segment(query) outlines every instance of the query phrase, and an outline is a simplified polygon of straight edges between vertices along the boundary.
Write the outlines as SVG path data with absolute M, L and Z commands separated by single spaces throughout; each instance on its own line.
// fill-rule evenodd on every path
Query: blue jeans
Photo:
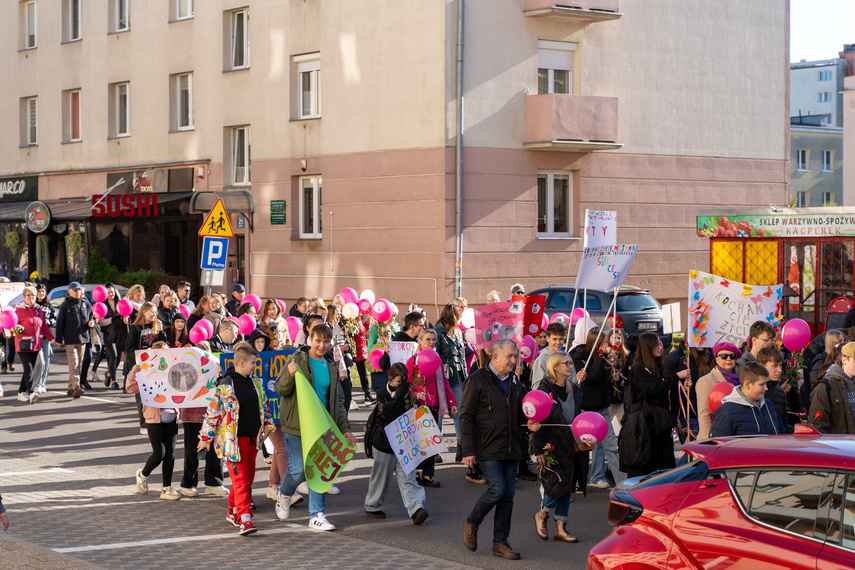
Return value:
M 40 356 L 34 369 L 34 385 L 45 389 L 50 366 L 50 359 L 53 353 L 53 349 L 50 343 L 45 338 L 42 344 Z
M 415 471 L 406 474 L 395 455 L 372 448 L 374 460 L 370 476 L 368 489 L 364 504 L 364 510 L 370 512 L 383 511 L 383 503 L 391 480 L 394 475 L 405 506 L 410 517 L 425 505 L 426 495 L 424 488 L 418 485 L 415 478 Z
M 305 479 L 301 437 L 283 432 L 288 456 L 289 464 L 288 471 L 283 477 L 280 486 L 280 494 L 290 497 L 295 493 L 297 488 Z M 319 493 L 309 488 L 309 511 L 311 516 L 324 512 L 326 495 L 325 493 Z
M 480 496 L 466 522 L 478 528 L 488 513 L 495 507 L 493 538 L 493 543 L 496 544 L 508 540 L 512 516 L 515 485 L 519 460 L 492 460 L 479 462 L 484 478 L 487 483 L 487 490 Z
M 553 516 L 556 521 L 567 521 L 569 512 L 570 501 L 570 497 L 553 498 L 545 494 L 544 493 L 542 501 L 542 509 Z
M 462 383 L 458 383 L 454 385 L 451 385 L 452 393 L 453 394 L 458 407 L 458 413 L 452 416 L 455 432 L 455 436 L 459 443 L 460 436 L 459 419 L 459 408 L 462 397 Z M 443 431 L 442 427 L 444 414 L 440 414 L 437 425 L 441 435 Z
M 619 470 L 619 463 L 617 439 L 612 424 L 609 408 L 605 407 L 595 412 L 599 414 L 605 418 L 608 429 L 607 434 L 603 441 L 596 444 L 591 453 L 591 468 L 589 482 L 597 482 L 605 479 L 605 460 L 608 459 L 609 467 L 614 478 L 616 485 L 622 482 L 627 478 L 626 474 Z

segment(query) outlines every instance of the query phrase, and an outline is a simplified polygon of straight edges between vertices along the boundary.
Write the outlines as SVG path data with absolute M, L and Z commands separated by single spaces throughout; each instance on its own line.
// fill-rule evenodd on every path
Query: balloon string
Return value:
M 562 482 L 562 478 L 560 476 L 557 472 L 553 470 L 548 467 L 544 466 L 539 466 L 539 470 L 545 469 L 554 473 L 558 478 L 559 482 Z M 541 478 L 543 478 L 542 474 L 541 473 Z

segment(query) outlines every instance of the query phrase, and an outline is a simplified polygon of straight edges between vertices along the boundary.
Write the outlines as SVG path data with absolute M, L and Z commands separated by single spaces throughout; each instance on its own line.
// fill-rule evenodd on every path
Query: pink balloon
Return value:
M 426 349 L 419 352 L 416 357 L 416 362 L 422 375 L 429 376 L 436 374 L 441 364 L 441 360 L 438 354 L 432 349 Z
M 550 414 L 552 407 L 552 402 L 549 396 L 545 392 L 538 390 L 532 390 L 523 398 L 522 409 L 525 416 L 529 419 L 535 422 L 540 422 L 546 419 Z
M 363 298 L 358 300 L 356 304 L 359 308 L 360 313 L 367 314 L 371 312 L 371 308 L 372 302 L 367 299 Z
M 248 294 L 242 299 L 241 305 L 247 303 L 251 303 L 254 308 L 256 313 L 261 310 L 261 300 L 257 295 L 253 294 Z
M 3 329 L 10 330 L 14 328 L 18 323 L 18 317 L 15 311 L 11 309 L 8 309 L 1 312 L 0 315 L 0 325 Z
M 194 328 L 199 325 L 206 334 L 205 339 L 209 339 L 215 335 L 215 330 L 214 326 L 212 322 L 206 319 L 201 319 L 195 324 Z
M 590 316 L 588 312 L 583 308 L 577 306 L 572 313 L 570 319 L 571 324 L 576 324 L 576 322 L 582 318 L 589 318 Z
M 245 314 L 238 318 L 239 328 L 239 332 L 244 335 L 250 334 L 256 327 L 256 321 L 251 315 Z
M 549 321 L 550 324 L 560 320 L 563 320 L 565 326 L 570 319 L 565 313 L 558 312 L 553 315 L 552 316 Z
M 385 299 L 377 299 L 371 309 L 373 317 L 379 322 L 383 322 L 388 320 L 392 315 L 392 311 L 391 304 Z
M 548 317 L 547 317 L 545 313 L 542 316 L 542 320 L 541 327 L 542 329 L 546 329 L 549 323 Z
M 383 355 L 384 351 L 380 349 L 374 349 L 369 355 L 369 362 L 374 369 L 380 370 L 380 359 Z
M 189 319 L 190 315 L 190 311 L 188 306 L 181 304 L 178 308 L 179 310 L 185 318 L 185 319 Z
M 534 361 L 538 353 L 538 348 L 536 342 L 532 336 L 523 336 L 520 349 L 520 357 L 523 362 L 530 363 Z
M 207 339 L 205 329 L 197 325 L 192 328 L 189 333 L 189 339 L 193 344 L 197 344 Z
M 608 427 L 605 418 L 596 412 L 587 411 L 589 412 L 583 412 L 576 416 L 572 423 L 572 429 L 575 435 L 584 443 L 590 445 L 601 442 L 606 436 L 608 431 Z
M 106 305 L 102 302 L 98 302 L 93 305 L 93 313 L 96 318 L 101 319 L 106 315 L 107 309 Z
M 280 312 L 284 315 L 288 313 L 287 308 L 287 306 L 284 301 L 280 299 L 276 299 L 276 301 L 280 310 Z
M 299 333 L 302 324 L 299 318 L 292 316 L 285 318 L 285 321 L 288 331 L 289 336 L 293 342 Z
M 107 289 L 103 286 L 99 285 L 93 289 L 91 295 L 93 300 L 97 303 L 101 303 L 107 299 L 108 294 Z M 103 318 L 102 316 L 97 318 Z
M 229 316 L 225 318 L 225 321 L 232 321 L 236 323 L 238 323 L 238 318 L 233 316 Z
M 127 299 L 120 299 L 117 304 L 117 311 L 122 317 L 126 317 L 130 316 L 133 312 L 134 308 L 132 303 Z
M 785 347 L 792 352 L 796 352 L 805 348 L 810 342 L 810 329 L 808 324 L 802 319 L 797 318 L 789 320 L 785 323 L 781 332 L 781 338 Z
M 352 303 L 356 304 L 358 302 L 359 298 L 356 291 L 353 288 L 347 287 L 342 289 L 340 293 L 340 297 L 342 304 Z

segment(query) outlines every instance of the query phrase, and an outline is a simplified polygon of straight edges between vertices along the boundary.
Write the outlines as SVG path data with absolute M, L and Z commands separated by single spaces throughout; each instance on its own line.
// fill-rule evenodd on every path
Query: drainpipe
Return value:
M 455 292 L 455 297 L 462 296 L 462 258 L 463 254 L 462 235 L 462 186 L 463 182 L 462 169 L 463 160 L 462 153 L 463 147 L 462 143 L 463 129 L 463 76 L 464 0 L 458 0 L 458 16 L 456 74 L 456 90 L 457 94 L 456 109 L 457 118 L 456 131 L 456 208 L 455 212 L 456 234 Z

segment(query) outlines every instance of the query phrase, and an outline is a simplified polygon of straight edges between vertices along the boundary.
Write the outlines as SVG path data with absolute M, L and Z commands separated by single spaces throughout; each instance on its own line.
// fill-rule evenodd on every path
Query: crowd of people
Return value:
M 368 312 L 346 320 L 339 295 L 329 303 L 318 297 L 300 297 L 287 312 L 277 299 L 264 300 L 260 311 L 247 301 L 244 285 L 235 285 L 229 297 L 218 292 L 190 300 L 191 283 L 180 282 L 175 291 L 163 285 L 149 301 L 144 287 L 134 284 L 125 295 L 134 309 L 126 317 L 119 313 L 119 289 L 107 283 L 106 314 L 97 318 L 80 282 L 72 282 L 59 308 L 48 304 L 44 285 L 27 285 L 17 306 L 18 328 L 7 332 L 2 372 L 13 373 L 16 354 L 23 368 L 17 398 L 32 405 L 44 394 L 53 350 L 64 347 L 68 363 L 67 396 L 76 400 L 102 380 L 105 388 L 135 393 L 141 433 L 148 436 L 153 452 L 134 477 L 140 494 L 148 494 L 150 475 L 160 466 L 162 474 L 161 499 L 172 500 L 198 496 L 200 462 L 204 461 L 205 491 L 229 497 L 226 519 L 244 534 L 254 533 L 252 488 L 258 452 L 271 464 L 267 494 L 279 519 L 289 519 L 291 507 L 308 497 L 310 528 L 324 532 L 336 529 L 326 516 L 326 495 L 340 492 L 334 485 L 324 494 L 306 486 L 295 378 L 300 371 L 351 446 L 357 444 L 348 415 L 361 404 L 374 407 L 364 435 L 364 452 L 374 461 L 364 504 L 366 516 L 385 519 L 384 503 L 393 475 L 413 525 L 427 521 L 426 488 L 441 488 L 435 469 L 442 456 L 428 457 L 409 475 L 400 466 L 383 429 L 412 406 L 426 406 L 441 430 L 446 418 L 453 420 L 455 460 L 467 466 L 465 480 L 486 487 L 462 525 L 464 547 L 476 551 L 479 526 L 493 510 L 493 554 L 508 559 L 520 558 L 509 543 L 516 480 L 538 481 L 542 499 L 534 518 L 535 531 L 542 540 L 550 538 L 549 517 L 555 520 L 554 540 L 578 542 L 568 527 L 571 497 L 590 488 L 608 489 L 625 480 L 676 466 L 675 440 L 738 435 L 793 433 L 795 423 L 806 421 L 824 433 L 855 433 L 851 402 L 855 393 L 855 342 L 847 342 L 855 331 L 827 330 L 804 351 L 804 370 L 794 370 L 793 358 L 776 347 L 776 330 L 763 320 L 754 324 L 743 347 L 721 341 L 711 349 L 663 345 L 658 335 L 647 332 L 635 336 L 584 317 L 572 324 L 559 319 L 542 330 L 536 340 L 539 353 L 531 363 L 521 361 L 516 343 L 499 339 L 485 352 L 465 341 L 460 324 L 469 301 L 461 297 L 442 307 L 433 326 L 423 309 L 412 303 L 401 317 L 396 306 L 389 321 L 377 322 Z M 187 333 L 203 318 L 214 326 L 211 338 L 194 345 L 207 351 L 235 353 L 234 367 L 221 371 L 213 400 L 208 407 L 175 409 L 144 406 L 139 396 L 137 349 L 194 346 Z M 280 399 L 278 424 L 272 422 L 267 394 L 253 373 L 258 352 L 296 348 L 274 384 Z M 594 412 L 606 419 L 607 435 L 593 446 L 581 443 L 568 427 L 581 412 Z M 531 389 L 547 393 L 553 405 L 542 424 L 525 420 L 521 401 Z M 421 374 L 415 363 L 423 350 L 435 350 L 443 363 L 434 374 Z M 405 362 L 391 362 L 390 340 L 416 343 L 416 353 Z M 172 482 L 179 426 L 184 442 L 183 474 L 176 489 Z M 733 388 L 714 411 L 708 398 L 721 382 Z M 236 317 L 252 316 L 255 330 L 242 335 Z M 369 352 L 383 350 L 377 368 L 369 363 Z M 299 331 L 288 330 L 287 316 L 299 318 Z M 352 392 L 357 379 L 364 398 L 355 403 Z M 492 290 L 485 303 L 499 302 L 500 295 Z M 510 295 L 525 295 L 524 287 L 515 284 Z M 106 370 L 100 380 L 96 369 L 106 359 Z M 224 485 L 224 466 L 232 485 Z M 269 438 L 272 452 L 262 443 Z

